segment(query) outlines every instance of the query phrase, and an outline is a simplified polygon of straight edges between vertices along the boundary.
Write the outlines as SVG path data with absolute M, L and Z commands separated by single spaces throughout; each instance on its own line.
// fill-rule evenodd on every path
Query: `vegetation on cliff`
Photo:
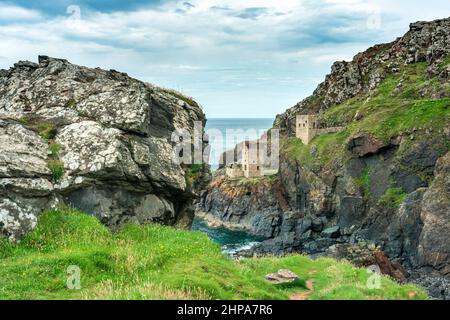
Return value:
M 309 145 L 304 145 L 297 139 L 292 137 L 284 139 L 282 146 L 287 155 L 309 168 L 335 167 L 349 156 L 345 143 L 349 138 L 358 134 L 368 134 L 384 143 L 397 136 L 406 135 L 412 139 L 428 135 L 439 136 L 450 121 L 450 98 L 433 99 L 429 92 L 441 84 L 437 76 L 427 80 L 426 74 L 427 62 L 415 63 L 417 64 L 406 65 L 394 73 L 388 74 L 374 92 L 360 94 L 340 104 L 335 105 L 319 114 L 320 121 L 325 126 L 344 126 L 343 131 L 336 133 L 322 134 L 315 137 Z M 445 154 L 450 148 L 448 143 L 440 153 Z
M 311 299 L 423 299 L 427 297 L 425 293 L 410 285 L 402 286 L 385 277 L 381 279 L 381 289 L 369 289 L 366 284 L 371 274 L 365 269 L 354 268 L 349 263 L 338 263 L 330 259 L 313 260 L 299 255 L 277 258 L 250 259 L 237 262 L 230 260 L 221 253 L 220 247 L 201 233 L 177 230 L 159 225 L 126 225 L 118 232 L 113 234 L 95 218 L 68 208 L 46 213 L 40 217 L 38 225 L 21 243 L 14 245 L 0 238 L 0 299 L 232 299 L 287 299 L 294 294 L 303 293 Z M 291 269 L 301 277 L 299 281 L 286 287 L 277 287 L 263 280 L 265 275 L 283 268 Z M 68 290 L 67 283 L 69 266 L 76 266 L 80 269 L 81 290 Z

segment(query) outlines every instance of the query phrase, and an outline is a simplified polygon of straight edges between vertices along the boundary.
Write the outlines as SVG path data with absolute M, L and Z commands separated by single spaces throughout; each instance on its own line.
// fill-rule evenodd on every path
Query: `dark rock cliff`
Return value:
M 194 101 L 173 91 L 159 88 L 131 78 L 125 74 L 112 70 L 108 71 L 77 66 L 64 60 L 40 56 L 39 63 L 19 62 L 9 70 L 0 71 L 0 233 L 12 240 L 20 239 L 23 234 L 33 228 L 42 211 L 63 204 L 70 205 L 95 215 L 113 229 L 126 222 L 142 223 L 153 222 L 189 227 L 193 217 L 192 201 L 197 197 L 197 192 L 188 183 L 189 167 L 182 167 L 171 160 L 174 144 L 171 140 L 171 133 L 178 128 L 193 131 L 195 120 L 205 124 L 205 117 L 201 109 Z M 207 176 L 206 166 L 196 176 Z
M 283 194 L 280 183 L 276 177 L 264 178 L 241 178 L 229 179 L 225 177 L 223 170 L 219 170 L 214 176 L 213 180 L 201 194 L 196 214 L 208 221 L 211 225 L 222 226 L 233 228 L 245 229 L 250 233 L 263 238 L 272 238 L 280 235 L 280 225 L 284 210 L 288 210 L 288 205 L 286 201 L 282 199 Z

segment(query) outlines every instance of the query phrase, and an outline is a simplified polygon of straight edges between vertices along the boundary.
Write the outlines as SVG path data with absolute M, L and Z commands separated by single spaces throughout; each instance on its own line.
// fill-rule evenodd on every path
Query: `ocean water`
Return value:
M 260 242 L 264 239 L 254 236 L 242 231 L 232 230 L 225 228 L 221 227 L 217 228 L 212 228 L 207 225 L 202 219 L 195 218 L 192 227 L 192 231 L 198 231 L 204 233 L 213 241 L 221 245 L 223 253 L 231 257 L 235 257 L 236 253 L 242 250 L 249 249 Z
M 210 165 L 213 170 L 217 169 L 221 155 L 224 151 L 232 149 L 238 143 L 247 140 L 254 140 L 258 138 L 266 131 L 272 127 L 274 119 L 270 118 L 220 118 L 208 119 L 205 129 L 210 138 L 211 151 L 210 156 Z

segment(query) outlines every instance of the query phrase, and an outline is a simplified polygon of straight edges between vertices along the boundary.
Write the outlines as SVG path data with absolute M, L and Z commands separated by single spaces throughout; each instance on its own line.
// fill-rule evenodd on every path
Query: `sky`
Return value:
M 329 71 L 333 62 L 339 60 L 350 60 L 357 53 L 375 44 L 393 41 L 407 31 L 410 22 L 450 17 L 450 7 L 447 0 L 371 0 L 206 0 L 172 1 L 74 0 L 6 1 L 0 0 L 0 68 L 7 69 L 20 60 L 37 61 L 38 54 L 67 59 L 75 64 L 123 71 L 136 78 L 159 86 L 176 89 L 198 101 L 202 106 L 208 118 L 272 118 L 311 94 Z

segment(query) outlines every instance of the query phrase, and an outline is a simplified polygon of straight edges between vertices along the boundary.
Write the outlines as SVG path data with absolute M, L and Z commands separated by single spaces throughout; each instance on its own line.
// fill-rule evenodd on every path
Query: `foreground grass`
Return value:
M 235 262 L 222 255 L 219 246 L 200 233 L 178 230 L 157 225 L 137 226 L 128 224 L 120 232 L 113 234 L 92 217 L 71 209 L 45 213 L 40 219 L 37 228 L 18 245 L 12 245 L 0 238 L 0 299 L 287 299 L 291 293 L 307 292 L 305 282 L 312 279 L 315 289 L 310 292 L 309 299 L 423 299 L 427 297 L 425 293 L 410 285 L 402 286 L 383 276 L 380 289 L 368 289 L 366 284 L 370 274 L 364 269 L 357 269 L 346 263 L 338 263 L 330 259 L 312 260 L 303 256 L 291 256 L 284 258 L 273 258 L 251 259 Z M 264 280 L 265 275 L 283 268 L 289 269 L 300 275 L 300 281 L 289 286 L 282 287 L 271 285 Z M 67 286 L 68 266 L 78 266 L 81 271 L 81 290 L 69 290 Z

